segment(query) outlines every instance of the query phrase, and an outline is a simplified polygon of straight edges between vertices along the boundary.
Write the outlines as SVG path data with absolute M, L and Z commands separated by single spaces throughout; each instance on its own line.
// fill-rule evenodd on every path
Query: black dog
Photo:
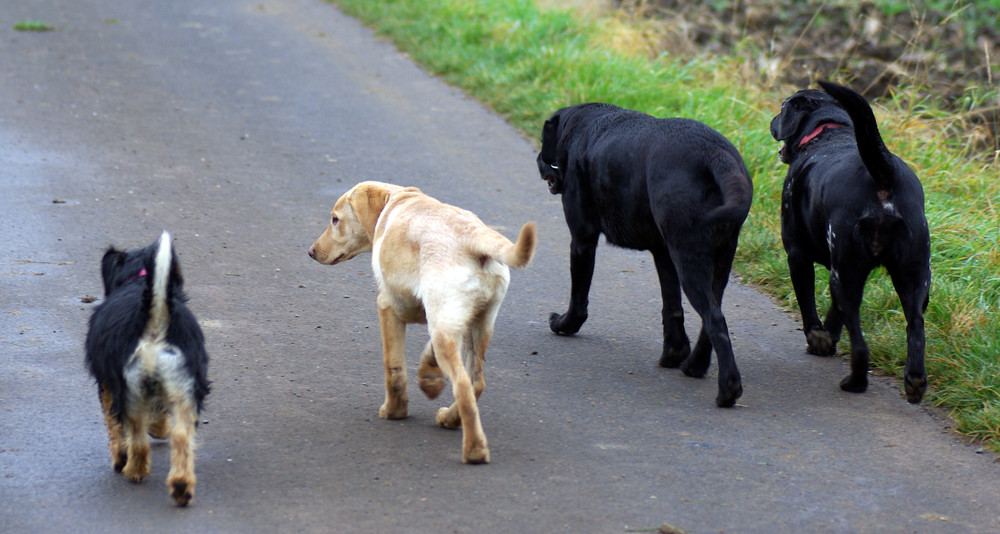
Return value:
M 91 317 L 86 342 L 86 365 L 98 384 L 98 391 L 109 435 L 112 467 L 133 482 L 139 482 L 150 473 L 150 448 L 147 432 L 159 438 L 171 437 L 171 467 L 167 480 L 171 498 L 176 505 L 185 506 L 193 499 L 196 480 L 194 472 L 194 436 L 199 414 L 210 386 L 206 376 L 208 360 L 200 327 L 185 303 L 181 273 L 172 249 L 169 234 L 164 232 L 157 243 L 143 249 L 127 252 L 110 247 L 101 261 L 106 300 L 97 307 Z
M 924 214 L 924 192 L 914 172 L 884 146 L 871 108 L 862 96 L 846 87 L 820 81 L 823 90 L 801 90 L 783 102 L 781 112 L 770 122 L 773 138 L 785 142 L 780 157 L 789 167 L 782 194 L 782 237 L 793 285 L 800 307 L 809 354 L 832 355 L 845 325 L 851 344 L 851 374 L 840 383 L 843 390 L 858 393 L 866 391 L 869 353 L 860 328 L 859 313 L 866 278 L 877 266 L 884 266 L 890 275 L 907 321 L 907 352 L 904 383 L 908 402 L 920 403 L 927 386 L 924 358 L 925 339 L 923 314 L 927 306 L 931 276 L 929 230 Z M 817 315 L 814 293 L 814 262 L 829 268 L 832 305 L 823 325 Z
M 564 212 L 571 235 L 571 295 L 568 312 L 550 316 L 550 327 L 555 334 L 574 335 L 587 319 L 588 299 L 599 236 L 620 247 L 651 251 L 657 269 L 663 303 L 662 315 L 664 343 L 660 366 L 681 368 L 687 376 L 701 377 L 707 372 L 713 347 L 719 359 L 718 407 L 731 407 L 742 393 L 741 378 L 735 362 L 721 303 L 736 249 L 739 232 L 751 206 L 752 194 L 751 178 L 736 148 L 723 136 L 702 123 L 687 119 L 660 119 L 607 104 L 590 103 L 564 108 L 554 113 L 544 124 L 538 167 L 552 194 L 561 194 Z M 683 326 L 681 288 L 702 320 L 702 328 L 693 352 Z

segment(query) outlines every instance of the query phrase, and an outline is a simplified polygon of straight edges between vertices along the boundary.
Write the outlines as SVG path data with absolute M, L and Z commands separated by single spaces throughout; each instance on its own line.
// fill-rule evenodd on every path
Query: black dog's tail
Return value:
M 745 221 L 751 206 L 753 194 L 753 185 L 745 166 L 737 154 L 735 158 L 727 152 L 719 158 L 712 158 L 711 168 L 712 174 L 722 194 L 722 204 L 708 211 L 703 219 L 706 224 L 733 223 L 741 224 Z
M 880 134 L 874 114 L 870 106 L 863 96 L 849 88 L 826 81 L 819 81 L 820 86 L 829 94 L 837 100 L 849 115 L 854 125 L 856 142 L 861 159 L 881 190 L 893 190 L 895 174 L 894 170 L 893 157 L 885 145 Z
M 143 337 L 150 342 L 157 343 L 163 341 L 166 336 L 170 321 L 169 298 L 169 283 L 173 267 L 173 255 L 170 234 L 164 230 L 158 242 L 152 265 L 150 314 Z

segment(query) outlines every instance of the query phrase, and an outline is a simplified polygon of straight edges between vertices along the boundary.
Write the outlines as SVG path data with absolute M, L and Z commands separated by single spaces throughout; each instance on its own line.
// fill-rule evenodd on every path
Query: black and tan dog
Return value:
M 194 497 L 196 480 L 194 469 L 195 430 L 209 385 L 206 375 L 208 360 L 200 327 L 186 305 L 181 274 L 168 235 L 165 231 L 155 244 L 133 251 L 107 250 L 101 262 L 106 301 L 97 306 L 90 320 L 86 343 L 86 365 L 96 381 L 109 435 L 112 467 L 133 482 L 139 482 L 151 472 L 149 433 L 156 438 L 171 438 L 171 467 L 167 480 L 170 497 L 177 506 L 186 506 Z
M 866 391 L 869 351 L 863 338 L 859 316 L 865 282 L 872 270 L 883 265 L 890 275 L 907 321 L 907 353 L 904 382 L 908 402 L 920 403 L 927 386 L 924 358 L 925 339 L 923 313 L 927 306 L 931 276 L 929 230 L 924 214 L 924 194 L 916 174 L 884 145 L 873 112 L 864 98 L 853 90 L 831 83 L 819 82 L 825 91 L 802 90 L 783 101 L 781 112 L 771 121 L 771 133 L 776 140 L 784 141 L 780 159 L 789 165 L 782 196 L 782 237 L 793 285 L 800 307 L 809 354 L 833 355 L 843 327 L 847 328 L 851 346 L 851 374 L 840 383 L 843 390 L 858 393 Z M 820 322 L 816 309 L 814 291 L 814 262 L 829 268 L 832 303 L 824 324 Z
M 752 204 L 752 182 L 738 150 L 720 134 L 698 121 L 687 119 L 660 119 L 607 104 L 591 103 L 564 108 L 554 113 L 544 124 L 537 165 L 552 194 L 561 194 L 565 218 L 571 234 L 571 293 L 568 312 L 550 315 L 550 329 L 558 335 L 576 334 L 588 316 L 588 296 L 594 269 L 596 248 L 601 234 L 612 244 L 626 248 L 651 251 L 657 269 L 663 303 L 662 315 L 664 342 L 660 366 L 679 367 L 689 376 L 701 377 L 707 372 L 713 347 L 719 362 L 717 406 L 731 407 L 743 391 L 721 305 L 742 225 Z M 692 351 L 683 324 L 681 288 L 702 320 L 702 329 Z

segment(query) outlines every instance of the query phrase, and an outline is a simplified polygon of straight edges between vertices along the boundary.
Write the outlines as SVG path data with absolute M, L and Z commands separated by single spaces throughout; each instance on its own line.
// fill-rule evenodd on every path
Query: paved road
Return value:
M 865 396 L 844 395 L 836 386 L 847 370 L 843 360 L 808 357 L 794 320 L 754 290 L 736 284 L 727 292 L 726 311 L 746 392 L 735 410 L 714 408 L 715 377 L 699 381 L 659 367 L 659 303 L 653 265 L 647 255 L 601 248 L 589 322 L 576 338 L 555 337 L 545 325 L 548 312 L 564 309 L 568 295 L 568 238 L 557 201 L 536 176 L 533 144 L 483 107 L 424 73 L 382 40 L 319 0 L 34 0 L 0 5 L 0 532 L 617 532 L 653 529 L 665 522 L 693 532 L 995 532 L 1000 530 L 1000 469 L 994 456 L 959 442 L 941 418 L 903 401 L 894 382 L 877 378 Z M 541 241 L 534 265 L 514 273 L 487 362 L 487 389 L 480 406 L 494 461 L 486 466 L 461 465 L 459 433 L 437 428 L 432 417 L 443 401 L 425 400 L 412 385 L 410 419 L 390 422 L 376 417 L 383 393 L 374 289 L 366 256 L 336 267 L 318 266 L 304 252 L 324 226 L 330 204 L 350 185 L 368 178 L 419 186 L 432 195 L 475 211 L 511 236 L 526 219 L 540 222 Z M 153 474 L 141 485 L 129 484 L 109 469 L 103 424 L 94 389 L 82 366 L 82 340 L 90 310 L 84 297 L 101 295 L 98 260 L 106 245 L 144 246 L 166 227 L 175 235 L 194 310 L 206 330 L 214 388 L 201 424 L 198 496 L 190 509 L 173 509 L 163 486 L 169 456 L 165 444 L 154 445 Z M 14 21 L 42 18 L 59 29 L 49 33 L 14 33 Z M 427 335 L 411 327 L 410 365 Z

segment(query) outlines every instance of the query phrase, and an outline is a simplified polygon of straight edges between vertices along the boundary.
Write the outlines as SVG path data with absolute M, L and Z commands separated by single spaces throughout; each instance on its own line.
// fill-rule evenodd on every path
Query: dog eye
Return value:
M 337 224 L 339 220 L 338 218 L 334 216 L 334 217 L 331 218 L 331 223 L 332 225 L 336 225 Z

